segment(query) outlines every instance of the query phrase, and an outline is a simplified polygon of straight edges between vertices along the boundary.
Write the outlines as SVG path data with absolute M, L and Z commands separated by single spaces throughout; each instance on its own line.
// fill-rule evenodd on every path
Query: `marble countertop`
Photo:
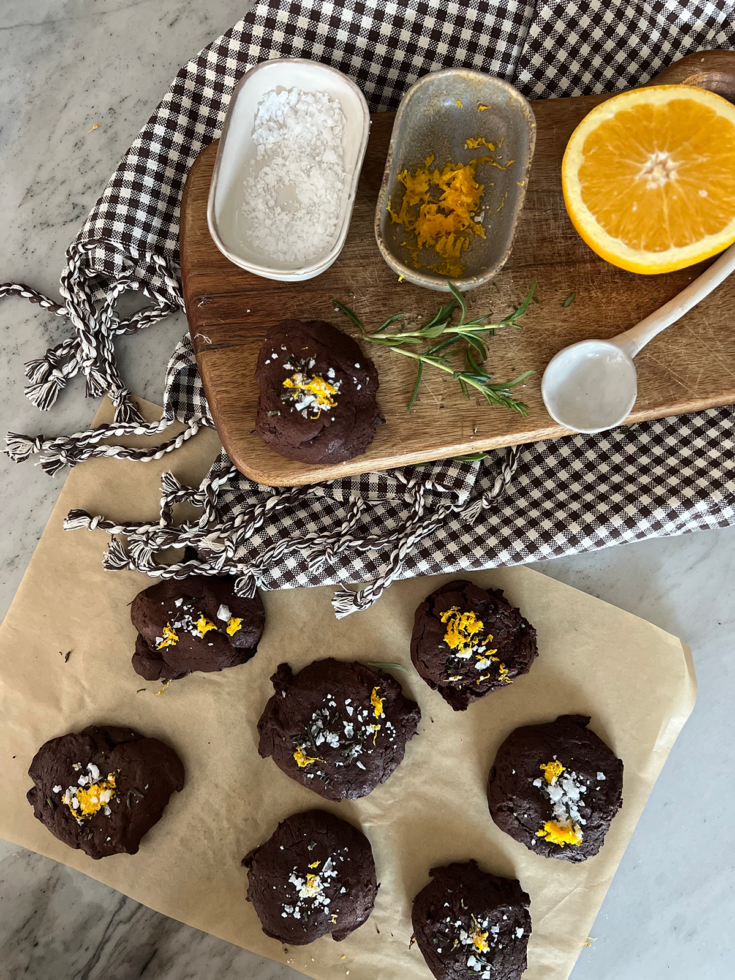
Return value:
M 593 929 L 594 942 L 583 950 L 571 980 L 660 980 L 695 976 L 699 980 L 730 980 L 735 953 L 735 878 L 730 848 L 735 797 L 731 747 L 735 741 L 735 533 L 730 529 L 646 542 L 536 565 L 541 571 L 643 617 L 680 636 L 693 647 L 699 682 L 699 701 L 659 779 Z M 250 4 L 241 0 L 3 0 L 0 24 L 0 171 L 3 175 L 0 198 L 0 280 L 21 280 L 55 296 L 65 250 L 120 157 L 166 89 L 180 64 L 237 20 Z M 0 972 L 6 980 L 102 980 L 211 980 L 296 980 L 299 974 L 155 913 L 81 874 L 8 843 L 0 842 Z M 96 406 L 84 403 L 81 384 L 73 382 L 50 417 L 41 415 L 23 398 L 23 363 L 66 335 L 64 322 L 18 299 L 0 300 L 0 429 L 51 435 L 85 427 Z M 0 604 L 7 609 L 49 515 L 63 479 L 51 479 L 28 463 L 17 466 L 2 458 L 3 535 L 0 544 Z M 186 326 L 180 315 L 120 344 L 122 371 L 136 393 L 160 403 L 165 361 Z

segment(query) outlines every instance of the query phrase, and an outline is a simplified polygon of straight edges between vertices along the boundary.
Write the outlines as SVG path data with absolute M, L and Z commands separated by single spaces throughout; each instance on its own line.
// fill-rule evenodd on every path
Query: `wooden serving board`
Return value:
M 506 315 L 536 280 L 539 305 L 532 305 L 521 330 L 499 331 L 490 342 L 487 366 L 498 380 L 510 380 L 527 369 L 537 372 L 518 393 L 531 409 L 527 418 L 487 405 L 479 396 L 467 402 L 450 376 L 426 368 L 421 398 L 408 415 L 406 409 L 416 373 L 412 362 L 390 351 L 368 344 L 380 376 L 379 404 L 386 420 L 366 453 L 344 464 L 308 465 L 280 458 L 252 434 L 258 400 L 253 371 L 266 329 L 283 318 L 325 319 L 356 336 L 353 326 L 332 304 L 338 298 L 355 311 L 371 330 L 399 310 L 411 317 L 433 313 L 446 296 L 400 281 L 381 259 L 373 234 L 374 212 L 395 114 L 375 114 L 350 229 L 343 252 L 327 273 L 301 284 L 264 280 L 233 265 L 218 251 L 207 230 L 206 205 L 217 146 L 210 145 L 192 166 L 183 195 L 181 221 L 181 264 L 185 303 L 197 362 L 218 434 L 233 463 L 252 480 L 275 486 L 307 484 L 354 474 L 568 434 L 546 413 L 539 390 L 542 373 L 551 356 L 566 345 L 590 337 L 607 338 L 629 328 L 675 295 L 709 264 L 665 275 L 639 276 L 613 267 L 596 256 L 578 237 L 565 211 L 560 180 L 561 160 L 569 135 L 586 114 L 609 95 L 533 102 L 537 123 L 537 142 L 525 205 L 509 261 L 493 283 L 467 294 L 470 311 Z M 677 325 L 652 342 L 637 358 L 639 394 L 630 423 L 735 403 L 735 275 Z M 713 51 L 687 56 L 661 74 L 655 82 L 697 84 L 735 100 L 735 52 Z M 576 298 L 566 307 L 564 301 L 573 291 Z

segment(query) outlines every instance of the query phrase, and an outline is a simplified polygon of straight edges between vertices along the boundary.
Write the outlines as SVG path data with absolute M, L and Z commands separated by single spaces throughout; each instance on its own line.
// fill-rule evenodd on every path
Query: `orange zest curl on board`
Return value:
M 441 260 L 435 270 L 441 274 L 459 278 L 466 269 L 459 259 L 468 246 L 472 234 L 485 239 L 485 231 L 481 222 L 473 220 L 479 213 L 484 186 L 476 181 L 476 168 L 482 162 L 492 162 L 490 157 L 480 157 L 467 164 L 448 163 L 441 169 L 428 170 L 434 158 L 430 155 L 423 166 L 418 166 L 412 174 L 407 169 L 400 173 L 398 179 L 405 189 L 400 211 L 394 211 L 388 201 L 387 207 L 393 223 L 400 224 L 415 235 L 417 249 L 432 248 Z

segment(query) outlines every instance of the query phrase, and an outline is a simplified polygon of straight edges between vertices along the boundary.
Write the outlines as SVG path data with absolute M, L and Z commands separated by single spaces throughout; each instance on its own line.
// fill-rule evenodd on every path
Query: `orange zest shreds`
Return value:
M 440 615 L 441 622 L 447 626 L 444 638 L 444 642 L 460 657 L 465 658 L 470 656 L 473 648 L 479 640 L 484 624 L 473 611 L 461 612 L 458 607 L 454 606 Z
M 379 725 L 373 725 L 367 726 L 368 730 L 374 732 L 373 739 L 373 745 L 376 745 L 377 736 L 382 726 L 378 724 Z
M 577 846 L 582 842 L 583 836 L 580 828 L 576 825 L 572 826 L 571 823 L 566 825 L 560 824 L 553 820 L 545 821 L 544 827 L 537 832 L 536 836 L 541 837 L 551 843 L 557 844 L 562 847 L 566 844 Z
M 311 869 L 314 868 L 317 868 L 321 862 L 320 861 L 316 861 L 312 863 L 307 866 Z
M 561 773 L 565 771 L 565 767 L 557 760 L 545 764 L 541 764 L 539 768 L 543 771 L 546 782 L 551 785 L 554 785 Z
M 463 103 L 458 99 L 456 99 L 455 102 L 456 106 L 461 108 L 462 106 L 463 108 Z
M 300 768 L 304 768 L 312 763 L 322 761 L 316 757 L 311 757 L 306 754 L 303 746 L 299 746 L 293 754 L 293 757 Z
M 378 719 L 384 714 L 383 704 L 385 699 L 378 696 L 378 692 L 379 688 L 377 686 L 373 688 L 371 695 L 371 703 L 374 709 L 375 718 Z
M 482 104 L 481 104 L 479 105 L 478 106 L 478 111 L 485 111 L 491 108 L 491 106 Z
M 297 372 L 283 381 L 283 388 L 309 393 L 315 396 L 316 404 L 320 409 L 336 407 L 337 403 L 333 396 L 337 394 L 337 388 L 320 376 L 314 375 L 309 379 L 302 372 Z
M 435 154 L 430 154 L 426 157 L 425 162 L 425 168 L 429 168 L 433 162 L 435 158 Z
M 169 646 L 174 646 L 178 641 L 178 635 L 168 622 L 163 629 L 163 639 L 157 644 L 156 649 L 159 650 Z
M 112 800 L 116 786 L 116 772 L 108 774 L 107 778 L 94 782 L 87 786 L 77 788 L 75 794 L 68 791 L 64 796 L 62 802 L 67 805 L 75 819 L 80 822 L 85 818 L 93 816 Z M 71 799 L 76 799 L 78 807 L 74 808 Z
M 331 914 L 331 922 L 334 924 L 336 924 L 338 919 L 338 915 L 337 914 L 333 914 L 332 916 Z
M 441 169 L 429 170 L 430 163 L 417 167 L 412 174 L 407 169 L 400 173 L 398 179 L 405 189 L 400 209 L 394 210 L 389 201 L 387 207 L 393 223 L 400 224 L 415 236 L 416 241 L 408 246 L 417 251 L 423 248 L 432 248 L 441 260 L 436 269 L 443 274 L 456 277 L 464 274 L 465 269 L 460 259 L 463 252 L 468 248 L 471 235 L 485 238 L 483 223 L 472 220 L 479 214 L 484 186 L 476 181 L 476 168 L 482 162 L 490 162 L 490 157 L 480 157 L 467 164 L 448 163 Z
M 469 936 L 476 949 L 480 952 L 488 951 L 490 947 L 487 941 L 488 931 L 482 932 L 479 925 L 473 915 L 473 928 Z
M 512 684 L 512 680 L 510 680 L 509 675 L 509 670 L 504 663 L 499 663 L 499 673 L 498 678 L 501 683 Z
M 202 614 L 196 622 L 196 629 L 202 639 L 208 631 L 217 629 L 216 625 Z
M 469 149 L 474 149 L 483 146 L 492 151 L 496 150 L 495 144 L 489 142 L 482 137 L 475 138 L 468 138 L 465 142 L 465 147 Z
M 226 628 L 226 632 L 232 637 L 241 627 L 242 622 L 242 618 L 231 617 L 228 622 Z
M 315 897 L 322 889 L 322 884 L 318 875 L 314 874 L 306 874 L 306 881 L 300 892 L 300 897 Z
M 159 696 L 163 694 L 172 683 L 172 679 L 168 679 L 168 680 L 164 682 L 161 688 L 156 692 L 155 691 L 155 696 Z

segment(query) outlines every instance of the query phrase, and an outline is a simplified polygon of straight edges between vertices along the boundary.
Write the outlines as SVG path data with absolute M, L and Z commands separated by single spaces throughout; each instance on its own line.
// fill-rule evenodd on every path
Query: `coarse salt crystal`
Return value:
M 248 243 L 272 259 L 277 258 L 282 262 L 302 264 L 326 252 L 333 242 L 338 225 L 346 176 L 344 167 L 342 142 L 345 128 L 345 119 L 339 100 L 322 91 L 307 92 L 294 88 L 286 92 L 267 91 L 258 106 L 252 136 L 257 156 L 244 180 L 240 227 Z

